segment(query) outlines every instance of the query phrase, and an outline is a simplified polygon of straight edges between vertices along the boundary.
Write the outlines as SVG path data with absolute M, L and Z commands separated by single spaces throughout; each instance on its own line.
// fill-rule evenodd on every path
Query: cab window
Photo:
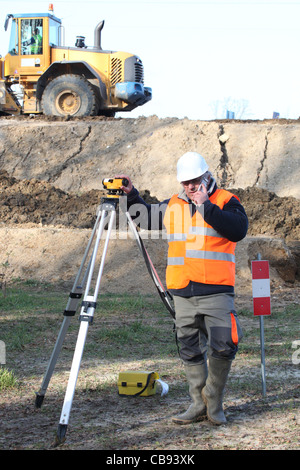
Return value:
M 9 54 L 14 55 L 18 55 L 19 51 L 18 36 L 18 24 L 16 19 L 15 18 L 12 22 L 11 32 L 9 46 Z
M 39 55 L 43 53 L 43 19 L 21 19 L 21 54 L 24 55 Z
M 58 46 L 59 44 L 59 23 L 50 18 L 49 21 L 49 44 L 52 46 Z

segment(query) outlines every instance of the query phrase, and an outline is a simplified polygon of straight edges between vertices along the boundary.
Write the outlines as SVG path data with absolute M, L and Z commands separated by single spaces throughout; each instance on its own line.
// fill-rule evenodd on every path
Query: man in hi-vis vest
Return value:
M 176 330 L 179 347 L 179 353 L 184 365 L 192 403 L 185 412 L 173 417 L 174 423 L 187 424 L 207 418 L 216 425 L 226 424 L 226 419 L 223 409 L 223 400 L 224 390 L 232 362 L 237 352 L 242 333 L 234 306 L 235 262 L 235 243 L 245 238 L 248 227 L 248 220 L 244 209 L 237 197 L 224 189 L 219 190 L 204 158 L 196 152 L 187 152 L 177 161 L 177 178 L 183 188 L 179 193 L 158 204 L 146 204 L 132 184 L 127 175 L 119 175 L 129 180 L 128 186 L 122 188 L 127 195 L 127 202 L 131 216 L 139 215 L 135 220 L 143 228 L 155 230 L 165 228 L 168 236 L 168 259 L 166 273 L 167 290 L 173 295 L 176 317 Z

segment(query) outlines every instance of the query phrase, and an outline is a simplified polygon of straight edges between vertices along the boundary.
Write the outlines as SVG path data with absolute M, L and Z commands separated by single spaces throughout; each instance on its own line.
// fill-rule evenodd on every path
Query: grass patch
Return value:
M 153 355 L 153 351 L 160 356 L 167 354 L 176 354 L 172 329 L 173 322 L 169 314 L 161 303 L 160 299 L 152 296 L 103 294 L 99 295 L 93 323 L 89 327 L 85 349 L 91 358 L 101 355 L 110 359 L 136 355 L 140 354 L 141 359 Z M 45 354 L 46 347 L 50 355 L 56 341 L 63 318 L 63 313 L 68 300 L 69 292 L 58 292 L 43 284 L 35 283 L 20 283 L 6 290 L 5 297 L 0 291 L 0 317 L 1 339 L 6 345 L 7 356 L 13 358 L 21 351 L 36 356 L 39 349 Z M 66 349 L 71 350 L 70 342 L 74 343 L 79 331 L 78 317 L 80 312 L 80 304 L 78 310 L 71 322 L 66 340 Z
M 280 310 L 276 309 L 268 316 L 264 316 L 264 330 L 265 348 L 266 354 L 274 360 L 289 361 L 293 352 L 292 346 L 293 342 L 299 338 L 299 328 L 297 324 L 297 320 L 300 316 L 300 305 L 292 303 Z M 243 327 L 244 337 L 239 346 L 239 352 L 251 356 L 260 355 L 261 349 L 260 345 L 259 322 L 259 317 L 254 317 L 252 312 L 244 310 L 237 313 L 241 319 L 252 319 L 252 321 Z
M 54 329 L 58 318 L 58 313 L 63 311 L 63 298 L 65 300 L 66 296 L 46 289 L 44 285 L 35 283 L 34 286 L 30 283 L 26 283 L 22 284 L 18 283 L 17 285 L 7 289 L 5 295 L 0 292 L 0 327 L 1 335 L 0 339 L 5 342 L 7 354 L 23 351 L 27 347 L 34 344 L 37 340 L 41 339 L 41 334 L 48 336 L 49 330 Z
M 93 323 L 89 328 L 86 345 L 86 349 L 91 358 L 96 357 L 100 354 L 110 359 L 137 356 L 143 359 L 154 355 L 160 358 L 171 355 L 176 356 L 177 352 L 173 331 L 173 322 L 158 296 L 103 294 L 99 295 Z M 48 284 L 39 283 L 35 280 L 24 283 L 18 282 L 6 290 L 5 296 L 0 291 L 0 317 L 1 339 L 5 343 L 8 356 L 14 357 L 19 352 L 29 350 L 35 356 L 41 348 L 45 354 L 45 344 L 50 355 L 58 335 L 69 293 L 56 290 Z M 296 326 L 296 318 L 299 318 L 300 308 L 299 304 L 289 304 L 282 310 L 276 310 L 264 320 L 265 349 L 274 359 L 289 360 L 293 352 L 292 344 L 299 336 L 299 331 Z M 242 355 L 255 357 L 260 354 L 259 321 L 251 312 L 244 309 L 238 313 L 243 325 L 244 338 L 240 344 L 239 351 Z M 79 309 L 69 328 L 69 338 L 73 341 L 77 337 L 79 326 L 78 317 Z
M 0 367 L 0 390 L 1 392 L 15 388 L 17 388 L 18 384 L 18 381 L 13 371 L 10 371 L 5 368 Z

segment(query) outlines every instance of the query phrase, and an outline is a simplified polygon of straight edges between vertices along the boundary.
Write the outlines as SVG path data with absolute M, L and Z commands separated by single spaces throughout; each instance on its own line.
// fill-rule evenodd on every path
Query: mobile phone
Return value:
M 202 191 L 203 193 L 202 186 L 201 188 L 202 184 L 204 185 L 207 190 L 209 182 L 209 181 L 207 177 L 206 176 L 204 177 L 203 178 L 200 184 L 199 183 L 198 191 Z

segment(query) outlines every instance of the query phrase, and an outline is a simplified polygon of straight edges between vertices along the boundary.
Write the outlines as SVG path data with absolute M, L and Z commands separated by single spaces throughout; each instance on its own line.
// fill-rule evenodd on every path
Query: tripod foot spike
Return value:
M 59 424 L 57 431 L 56 439 L 55 444 L 56 446 L 60 445 L 64 443 L 66 439 L 67 425 Z
M 37 408 L 41 408 L 44 398 L 44 395 L 41 395 L 37 393 L 36 394 L 35 407 Z

